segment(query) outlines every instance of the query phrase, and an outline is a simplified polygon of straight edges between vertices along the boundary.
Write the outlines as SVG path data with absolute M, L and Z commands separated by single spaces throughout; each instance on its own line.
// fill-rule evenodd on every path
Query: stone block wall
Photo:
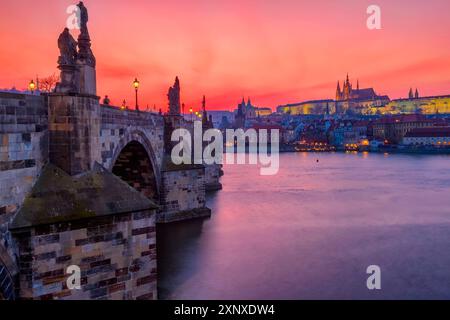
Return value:
M 131 213 L 36 227 L 26 230 L 17 230 L 13 233 L 19 245 L 20 288 L 19 296 L 23 299 L 51 300 L 55 299 L 74 300 L 107 299 L 120 300 L 125 299 L 148 300 L 157 299 L 157 279 L 155 217 L 154 209 L 140 212 Z M 68 278 L 67 268 L 72 265 L 78 265 L 81 269 L 81 290 L 69 290 L 66 283 Z
M 95 162 L 101 162 L 100 149 L 100 124 L 101 118 L 100 111 L 99 98 L 94 96 L 74 95 L 68 95 L 52 93 L 49 97 L 49 156 L 50 162 L 61 168 L 70 175 L 76 175 L 91 170 Z
M 14 258 L 14 252 L 8 226 L 27 194 L 34 184 L 43 166 L 48 160 L 48 131 L 47 98 L 43 96 L 8 93 L 0 93 L 0 243 Z
M 205 188 L 206 192 L 213 191 L 221 190 L 222 189 L 222 185 L 220 182 L 220 178 L 222 175 L 222 165 L 218 164 L 214 164 L 212 165 L 205 165 Z
M 161 204 L 162 210 L 158 215 L 157 222 L 163 223 L 201 217 L 209 217 L 211 213 L 210 209 L 206 208 L 205 183 L 205 168 L 203 166 L 190 169 L 180 170 L 174 170 L 164 171 L 162 175 L 162 185 Z

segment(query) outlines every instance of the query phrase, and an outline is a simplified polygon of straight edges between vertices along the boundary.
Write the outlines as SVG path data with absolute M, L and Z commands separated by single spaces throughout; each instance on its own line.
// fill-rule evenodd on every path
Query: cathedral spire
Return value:
M 202 122 L 204 127 L 208 125 L 208 115 L 206 109 L 206 98 L 204 94 L 203 96 L 202 105 L 203 113 L 202 118 Z
M 339 101 L 341 98 L 341 92 L 340 83 L 338 80 L 337 84 L 336 95 L 336 101 Z

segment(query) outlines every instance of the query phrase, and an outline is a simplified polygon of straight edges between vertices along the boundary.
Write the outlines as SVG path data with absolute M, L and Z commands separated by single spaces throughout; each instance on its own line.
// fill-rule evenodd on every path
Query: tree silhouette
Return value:
M 57 83 L 60 81 L 59 77 L 60 76 L 55 73 L 47 77 L 39 79 L 39 91 L 48 93 L 53 91 Z

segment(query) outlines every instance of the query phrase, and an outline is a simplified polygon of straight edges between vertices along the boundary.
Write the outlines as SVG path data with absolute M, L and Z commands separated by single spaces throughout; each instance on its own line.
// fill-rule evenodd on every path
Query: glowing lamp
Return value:
M 133 83 L 133 87 L 135 88 L 135 107 L 136 111 L 139 111 L 138 100 L 138 89 L 140 85 L 140 84 L 137 78 L 136 77 Z
M 33 93 L 36 88 L 36 83 L 35 85 L 34 80 L 31 80 L 29 84 L 29 88 L 32 93 Z
M 140 83 L 136 77 L 133 83 L 134 88 L 137 90 L 139 88 L 140 84 Z

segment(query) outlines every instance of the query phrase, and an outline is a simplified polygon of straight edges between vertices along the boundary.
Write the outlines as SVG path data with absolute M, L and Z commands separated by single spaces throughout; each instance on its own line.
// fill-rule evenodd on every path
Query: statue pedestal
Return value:
M 91 95 L 57 93 L 49 94 L 49 107 L 48 111 L 49 125 L 49 154 L 50 162 L 62 169 L 70 175 L 76 175 L 91 170 L 95 162 L 101 162 L 100 128 L 101 118 L 101 109 L 99 103 L 99 98 Z
M 62 93 L 79 93 L 79 72 L 77 66 L 73 65 L 61 64 L 57 67 L 61 70 L 60 77 L 60 82 L 56 86 L 55 92 Z
M 79 70 L 79 89 L 81 94 L 91 95 L 95 96 L 96 94 L 96 72 L 95 68 L 89 65 L 79 62 L 77 62 Z

